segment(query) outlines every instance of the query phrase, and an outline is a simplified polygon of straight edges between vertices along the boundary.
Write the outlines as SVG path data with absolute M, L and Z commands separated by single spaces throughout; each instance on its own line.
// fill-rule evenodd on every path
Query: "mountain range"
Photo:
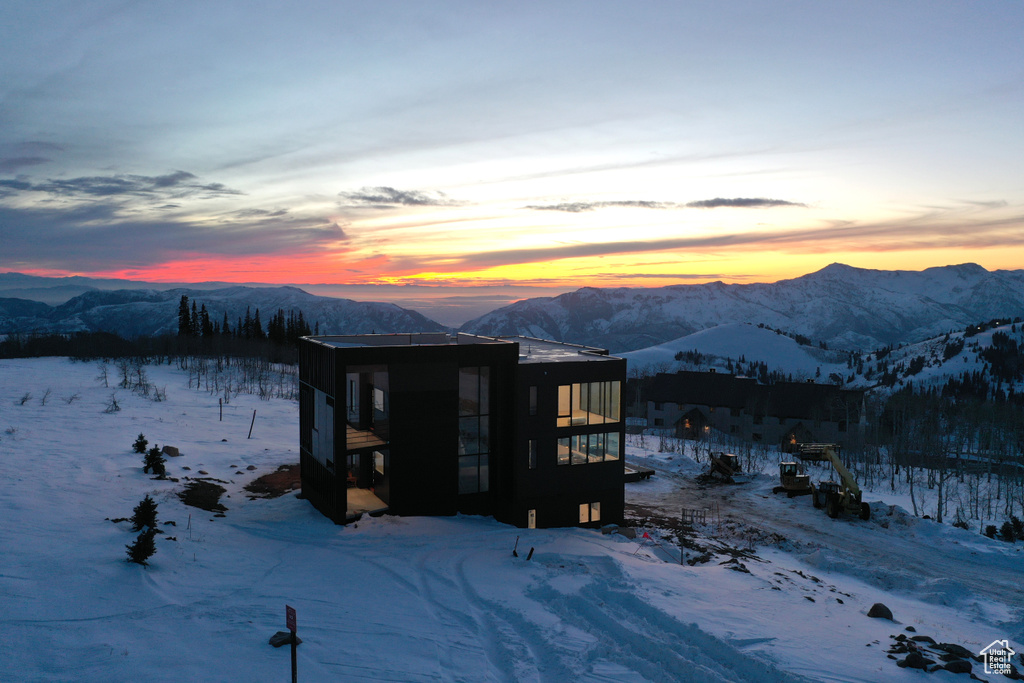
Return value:
M 759 324 L 806 337 L 833 348 L 864 351 L 923 340 L 988 319 L 1024 316 L 1024 270 L 989 271 L 975 263 L 937 267 L 919 271 L 881 271 L 834 264 L 814 273 L 773 283 L 675 285 L 658 288 L 585 288 L 552 297 L 527 298 L 464 323 L 457 331 L 490 336 L 524 335 L 596 346 L 620 353 L 653 346 L 728 323 Z M 313 295 L 294 287 L 229 286 L 217 289 L 178 288 L 161 291 L 153 289 L 104 289 L 113 285 L 76 277 L 75 287 L 97 287 L 54 306 L 43 302 L 60 296 L 48 290 L 45 278 L 0 274 L 0 294 L 17 293 L 23 297 L 0 298 L 0 333 L 43 331 L 61 332 L 107 330 L 127 337 L 177 332 L 177 305 L 182 294 L 207 307 L 213 321 L 226 314 L 232 323 L 249 307 L 267 319 L 278 309 L 302 311 L 308 322 L 319 322 L 321 333 L 428 332 L 450 329 L 422 315 L 392 304 L 363 302 Z M 53 279 L 54 287 L 68 287 L 67 279 Z
M 797 278 L 765 284 L 727 284 L 720 282 L 652 288 L 582 289 L 555 297 L 523 300 L 466 323 L 460 330 L 490 336 L 522 334 L 602 347 L 619 353 L 653 346 L 706 329 L 729 323 L 762 324 L 826 343 L 829 347 L 853 350 L 869 350 L 894 344 L 915 342 L 991 318 L 1024 316 L 1024 271 L 989 271 L 976 264 L 937 267 L 919 271 L 880 271 L 833 264 L 819 271 Z
M 253 314 L 259 309 L 264 326 L 278 310 L 301 312 L 311 326 L 317 325 L 321 334 L 349 334 L 402 331 L 415 332 L 440 332 L 447 328 L 415 312 L 387 303 L 362 302 L 313 295 L 293 287 L 249 287 L 236 286 L 213 290 L 173 289 L 164 291 L 119 289 L 111 291 L 88 291 L 56 306 L 24 299 L 0 298 L 0 333 L 108 331 L 127 338 L 178 333 L 178 306 L 183 295 L 199 306 L 205 306 L 212 320 L 219 323 L 225 315 L 233 328 L 249 309 Z

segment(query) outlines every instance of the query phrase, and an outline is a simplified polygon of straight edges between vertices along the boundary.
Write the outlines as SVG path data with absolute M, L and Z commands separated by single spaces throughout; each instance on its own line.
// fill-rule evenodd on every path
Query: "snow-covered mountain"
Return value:
M 464 324 L 460 331 L 488 335 L 522 334 L 598 346 L 618 353 L 647 347 L 727 323 L 761 323 L 826 342 L 829 347 L 865 351 L 893 344 L 917 342 L 988 318 L 1024 316 L 1024 271 L 989 271 L 975 264 L 936 267 L 920 271 L 880 271 L 833 264 L 817 272 L 777 283 L 676 285 L 662 288 L 618 289 L 585 288 L 559 296 L 522 300 Z
M 920 387 L 942 387 L 951 380 L 962 381 L 964 374 L 973 376 L 972 383 L 986 385 L 987 391 L 1024 392 L 1024 325 L 1003 319 L 940 335 L 914 343 L 882 347 L 866 352 L 855 353 L 825 349 L 813 344 L 801 343 L 783 332 L 747 324 L 731 323 L 704 330 L 659 345 L 620 354 L 628 360 L 630 376 L 644 376 L 681 370 L 714 371 L 759 377 L 769 374 L 797 381 L 808 379 L 853 388 L 886 392 L 896 390 L 910 383 Z
M 164 291 L 140 290 L 88 291 L 58 306 L 20 299 L 0 299 L 0 333 L 107 331 L 129 338 L 147 335 L 172 334 L 177 332 L 179 303 L 183 294 L 200 306 L 205 305 L 212 320 L 219 323 L 225 314 L 233 328 L 249 308 L 253 314 L 259 309 L 264 326 L 278 310 L 301 312 L 312 327 L 317 322 L 321 334 L 337 334 L 444 331 L 444 327 L 418 313 L 387 303 L 362 302 L 313 295 L 293 287 L 258 288 L 236 286 L 215 290 L 176 289 Z
M 620 354 L 628 361 L 630 369 L 644 375 L 659 372 L 671 372 L 681 369 L 727 371 L 730 366 L 738 370 L 750 363 L 764 363 L 769 371 L 779 371 L 798 380 L 822 376 L 826 378 L 832 373 L 845 370 L 847 354 L 801 344 L 789 336 L 770 329 L 742 323 L 728 323 L 691 334 L 659 345 Z M 680 354 L 689 354 L 683 358 L 677 359 Z

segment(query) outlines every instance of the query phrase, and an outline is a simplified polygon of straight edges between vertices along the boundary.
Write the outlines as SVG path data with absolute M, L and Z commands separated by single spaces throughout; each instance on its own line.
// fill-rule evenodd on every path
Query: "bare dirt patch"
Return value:
M 258 498 L 275 498 L 292 491 L 301 489 L 301 478 L 299 464 L 281 465 L 276 471 L 261 476 L 244 487 L 246 491 L 250 493 L 250 500 Z
M 226 492 L 225 488 L 213 482 L 202 480 L 193 480 L 186 484 L 185 488 L 177 494 L 184 504 L 212 512 L 223 512 L 228 509 L 219 502 L 220 496 Z

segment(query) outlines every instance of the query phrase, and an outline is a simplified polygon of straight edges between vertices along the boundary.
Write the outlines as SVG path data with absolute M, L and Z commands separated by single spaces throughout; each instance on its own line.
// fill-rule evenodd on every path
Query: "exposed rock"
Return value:
M 912 640 L 919 642 L 927 643 L 932 645 L 936 645 L 936 641 L 932 638 L 928 636 L 924 635 L 917 635 L 911 637 L 911 641 Z
M 927 658 L 918 652 L 910 652 L 905 659 L 897 664 L 906 668 L 912 668 L 924 670 L 930 665 L 935 664 L 935 661 Z
M 180 453 L 178 448 L 173 446 L 164 445 L 162 448 L 162 453 L 169 457 L 180 457 Z
M 972 671 L 972 665 L 970 662 L 963 659 L 956 659 L 951 661 L 946 662 L 944 666 L 945 669 L 953 673 L 965 673 L 970 674 Z
M 915 627 L 911 626 L 907 626 L 905 629 L 905 631 L 910 632 L 916 632 L 916 631 Z
M 253 471 L 257 469 L 258 468 L 254 465 L 249 465 L 246 469 L 249 471 Z
M 964 647 L 957 644 L 949 643 L 939 643 L 934 648 L 964 659 L 969 659 L 973 657 L 974 653 Z
M 890 620 L 893 620 L 893 615 L 890 609 L 882 603 L 874 603 L 867 613 L 867 616 L 873 618 L 882 618 Z

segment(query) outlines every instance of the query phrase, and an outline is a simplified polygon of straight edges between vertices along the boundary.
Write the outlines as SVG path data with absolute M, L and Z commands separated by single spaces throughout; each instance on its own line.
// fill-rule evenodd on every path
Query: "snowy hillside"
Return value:
M 922 271 L 878 271 L 833 264 L 813 274 L 769 284 L 727 285 L 720 282 L 646 289 L 609 289 L 587 288 L 552 298 L 525 299 L 464 324 L 461 331 L 487 335 L 523 334 L 597 346 L 619 353 L 652 346 L 725 323 L 763 324 L 826 342 L 830 348 L 865 351 L 891 344 L 914 342 L 987 318 L 1024 315 L 1024 271 L 990 271 L 973 264 L 932 268 Z
M 682 370 L 710 370 L 758 376 L 753 364 L 762 363 L 768 370 L 798 381 L 805 379 L 840 384 L 845 387 L 891 391 L 911 383 L 919 387 L 941 387 L 951 379 L 960 379 L 964 373 L 977 374 L 993 387 L 1018 393 L 1024 390 L 1024 372 L 1014 380 L 1007 368 L 994 368 L 991 358 L 995 335 L 1002 335 L 1011 350 L 1007 363 L 1024 371 L 1024 325 L 1003 321 L 999 324 L 988 324 L 968 335 L 963 328 L 915 343 L 877 349 L 872 352 L 851 354 L 799 343 L 785 334 L 751 325 L 727 324 L 701 331 L 657 346 L 621 354 L 629 363 L 629 373 L 640 376 Z
M 926 637 L 977 652 L 996 639 L 1008 639 L 1018 653 L 1024 644 L 1024 552 L 1016 546 L 907 515 L 898 492 L 868 492 L 873 519 L 830 519 L 804 499 L 772 495 L 771 456 L 762 463 L 770 473 L 733 486 L 700 483 L 698 453 L 659 449 L 655 440 L 629 442 L 626 458 L 657 468 L 654 479 L 627 485 L 627 505 L 640 533 L 636 539 L 584 529 L 523 530 L 478 517 L 365 519 L 347 527 L 335 526 L 295 495 L 250 499 L 242 486 L 298 459 L 296 403 L 233 393 L 218 420 L 218 395 L 188 387 L 189 375 L 170 366 L 147 366 L 148 380 L 166 392 L 148 396 L 103 386 L 96 365 L 56 359 L 0 360 L 0 548 L 0 649 L 5 681 L 278 681 L 289 677 L 289 651 L 269 646 L 268 638 L 285 627 L 284 605 L 297 609 L 299 678 L 304 681 L 577 681 L 640 683 L 646 681 L 921 681 L 922 672 L 898 667 L 911 637 Z M 146 567 L 125 562 L 125 546 L 135 538 L 124 519 L 147 493 L 158 502 L 157 552 Z M 131 445 L 140 432 L 152 443 L 177 445 L 182 456 L 168 459 L 168 481 L 145 475 Z M 225 487 L 220 515 L 184 505 L 177 495 L 187 483 L 203 480 Z M 678 525 L 680 507 L 706 509 L 709 518 L 686 530 Z M 891 607 L 895 621 L 865 616 L 876 601 Z M 1003 680 L 983 673 L 980 661 L 966 661 L 981 680 Z M 927 680 L 965 680 L 946 671 Z M 121 410 L 106 413 L 114 397 Z
M 619 354 L 628 361 L 630 370 L 647 375 L 659 372 L 671 372 L 681 369 L 726 371 L 729 365 L 744 363 L 765 363 L 769 370 L 778 370 L 799 380 L 822 376 L 826 378 L 833 372 L 845 372 L 845 354 L 800 344 L 789 336 L 750 324 L 730 323 L 708 329 L 650 348 Z M 677 354 L 693 352 L 701 356 L 700 362 L 676 360 Z
M 0 299 L 0 333 L 103 331 L 116 333 L 125 338 L 176 333 L 178 325 L 178 304 L 183 294 L 196 303 L 206 306 L 212 320 L 219 323 L 226 313 L 232 328 L 248 309 L 260 309 L 264 325 L 279 309 L 301 311 L 310 325 L 319 322 L 323 334 L 387 332 L 434 332 L 446 329 L 420 314 L 388 303 L 363 302 L 312 295 L 293 287 L 256 288 L 236 286 L 214 290 L 175 289 L 166 291 L 138 290 L 89 291 L 55 307 L 19 299 Z

